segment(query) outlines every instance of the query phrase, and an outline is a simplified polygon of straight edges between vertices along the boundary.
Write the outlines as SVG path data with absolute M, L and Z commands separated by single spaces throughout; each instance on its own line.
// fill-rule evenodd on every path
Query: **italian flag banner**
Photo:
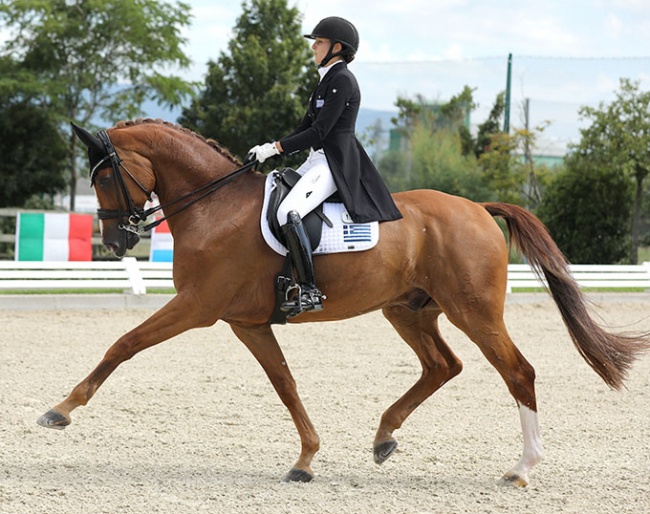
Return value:
M 150 256 L 150 262 L 173 262 L 173 238 L 166 220 L 164 222 L 154 228 L 151 235 Z
M 93 216 L 89 214 L 43 213 L 23 213 L 19 212 L 17 218 L 15 250 L 16 260 L 21 261 L 92 261 L 92 234 Z

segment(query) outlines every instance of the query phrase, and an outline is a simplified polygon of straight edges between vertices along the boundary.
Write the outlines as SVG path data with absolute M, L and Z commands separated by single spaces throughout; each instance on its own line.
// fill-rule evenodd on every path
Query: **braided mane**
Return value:
M 142 118 L 138 118 L 134 120 L 126 120 L 120 121 L 112 128 L 119 129 L 130 126 L 144 124 L 156 124 L 163 125 L 192 136 L 206 143 L 213 148 L 219 153 L 237 165 L 241 165 L 241 162 L 227 149 L 221 145 L 216 140 L 209 138 L 207 138 L 191 130 L 181 126 L 161 119 Z

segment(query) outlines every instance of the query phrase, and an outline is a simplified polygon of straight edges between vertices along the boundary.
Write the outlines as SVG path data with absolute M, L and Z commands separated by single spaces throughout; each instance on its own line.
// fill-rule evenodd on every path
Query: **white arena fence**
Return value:
M 25 292 L 56 290 L 121 290 L 137 295 L 143 295 L 152 289 L 162 289 L 169 290 L 174 288 L 172 277 L 172 263 L 140 261 L 133 257 L 125 257 L 118 261 L 67 262 L 41 261 L 37 262 L 19 261 L 0 261 L 0 291 Z
M 570 271 L 581 288 L 604 289 L 639 289 L 650 290 L 650 261 L 637 265 L 593 265 L 573 264 L 569 265 Z M 528 264 L 509 264 L 508 269 L 508 279 L 507 292 L 511 292 L 515 289 L 545 287 Z
M 25 292 L 64 290 L 82 291 L 87 290 L 120 290 L 135 295 L 143 295 L 154 290 L 173 290 L 172 271 L 172 263 L 139 261 L 132 257 L 125 257 L 118 261 L 66 262 L 54 262 L 48 261 L 38 262 L 0 261 L 0 291 Z M 606 289 L 638 289 L 650 291 L 650 261 L 637 265 L 570 265 L 571 272 L 581 288 Z M 508 293 L 520 289 L 542 288 L 544 285 L 527 264 L 510 264 L 508 268 Z

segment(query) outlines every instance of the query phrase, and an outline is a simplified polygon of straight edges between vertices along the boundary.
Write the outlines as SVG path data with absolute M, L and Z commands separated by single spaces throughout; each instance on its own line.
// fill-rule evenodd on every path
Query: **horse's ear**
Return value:
M 89 150 L 93 150 L 102 154 L 106 153 L 106 149 L 100 139 L 86 130 L 82 128 L 71 122 L 71 125 L 76 135 L 81 141 Z

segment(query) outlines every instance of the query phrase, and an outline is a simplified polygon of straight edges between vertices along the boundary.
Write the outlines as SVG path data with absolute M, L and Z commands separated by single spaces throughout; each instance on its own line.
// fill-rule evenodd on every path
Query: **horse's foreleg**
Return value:
M 462 364 L 442 338 L 438 328 L 438 316 L 440 312 L 428 307 L 415 312 L 403 305 L 383 309 L 384 315 L 417 355 L 422 366 L 422 374 L 418 381 L 396 402 L 383 413 L 374 441 L 374 460 L 379 465 L 390 457 L 397 447 L 397 443 L 393 437 L 394 430 L 399 429 L 408 416 L 423 402 L 444 384 L 462 371 Z
M 307 482 L 313 479 L 311 463 L 320 446 L 319 438 L 313 426 L 298 394 L 296 385 L 283 354 L 269 325 L 254 327 L 243 327 L 231 325 L 234 333 L 246 346 L 256 358 L 266 373 L 281 400 L 288 409 L 299 434 L 301 442 L 301 453 L 293 467 L 283 479 L 286 482 Z
M 198 325 L 192 315 L 193 309 L 183 303 L 177 296 L 143 323 L 117 340 L 109 349 L 96 368 L 81 382 L 77 385 L 66 399 L 38 419 L 38 424 L 49 428 L 62 429 L 71 423 L 71 412 L 76 408 L 87 404 L 100 386 L 121 363 L 131 358 L 140 351 L 153 346 Z

